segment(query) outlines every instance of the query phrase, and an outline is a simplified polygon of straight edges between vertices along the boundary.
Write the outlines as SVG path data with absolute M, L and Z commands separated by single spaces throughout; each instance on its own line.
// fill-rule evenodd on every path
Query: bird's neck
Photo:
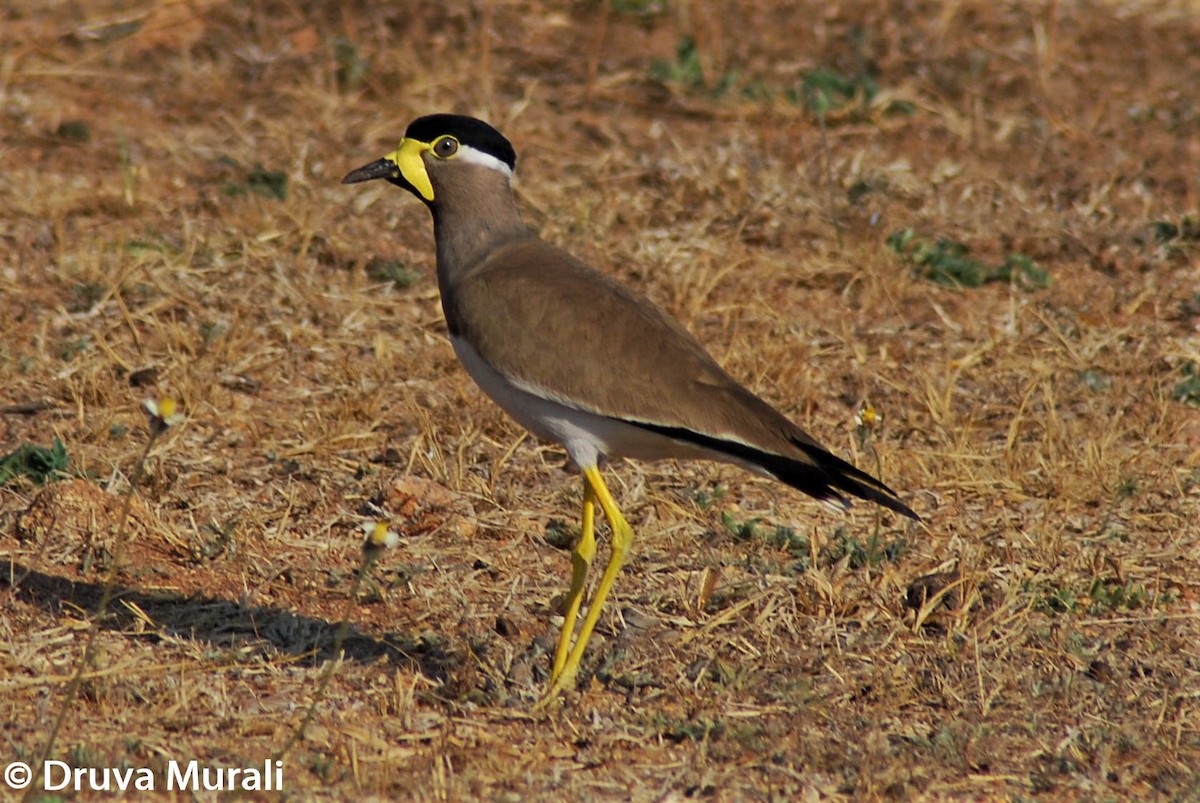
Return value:
M 468 197 L 455 199 L 453 203 L 439 203 L 432 208 L 436 246 L 438 279 L 443 291 L 454 285 L 457 279 L 502 244 L 518 238 L 530 236 L 530 230 L 522 221 L 510 188 L 506 186 L 503 192 L 480 192 Z

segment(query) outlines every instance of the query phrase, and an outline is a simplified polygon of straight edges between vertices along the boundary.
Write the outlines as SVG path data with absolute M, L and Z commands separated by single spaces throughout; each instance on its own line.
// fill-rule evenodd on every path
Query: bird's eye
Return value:
M 459 145 L 458 141 L 450 136 L 445 136 L 434 143 L 433 149 L 436 155 L 441 158 L 448 158 L 454 155 L 458 151 Z

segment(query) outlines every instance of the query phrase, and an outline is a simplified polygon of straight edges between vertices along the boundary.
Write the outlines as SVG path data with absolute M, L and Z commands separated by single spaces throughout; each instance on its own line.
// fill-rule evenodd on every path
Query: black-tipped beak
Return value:
M 387 158 L 381 158 L 371 163 L 352 171 L 342 179 L 342 184 L 350 184 L 379 179 L 397 179 L 400 174 L 399 168 L 395 162 Z

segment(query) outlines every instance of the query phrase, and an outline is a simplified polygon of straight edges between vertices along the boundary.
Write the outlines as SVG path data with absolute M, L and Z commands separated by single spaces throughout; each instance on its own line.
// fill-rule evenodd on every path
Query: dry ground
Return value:
M 283 748 L 315 697 L 313 723 L 285 759 L 292 798 L 583 799 L 1200 798 L 1200 95 L 1200 12 L 1195 3 L 931 3 L 417 2 L 411 3 L 15 2 L 0 13 L 0 453 L 61 438 L 72 478 L 41 487 L 22 477 L 0 487 L 0 710 L 3 762 L 37 759 L 64 703 L 69 713 L 52 754 L 77 765 L 161 767 L 170 759 L 253 766 Z M 549 712 L 530 708 L 543 684 L 580 492 L 556 449 L 534 443 L 477 391 L 455 361 L 438 308 L 428 213 L 388 185 L 339 186 L 343 173 L 388 151 L 413 116 L 442 109 L 483 115 L 511 136 L 521 156 L 519 195 L 532 226 L 660 302 L 692 328 L 730 370 L 833 448 L 883 476 L 926 520 L 922 527 L 860 505 L 844 516 L 733 468 L 705 464 L 615 465 L 608 474 L 640 539 L 585 666 L 580 691 Z M 1016 265 L 1016 276 L 977 287 L 945 286 L 912 261 L 941 238 L 965 244 L 982 266 Z M 187 418 L 155 443 L 118 551 L 122 502 L 148 433 L 142 398 L 178 397 Z M 125 556 L 80 694 L 65 696 L 116 551 Z M 361 522 L 386 517 L 402 538 L 356 590 Z M 803 79 L 824 68 L 859 88 L 827 109 L 824 136 Z M 883 426 L 860 438 L 853 417 L 865 401 L 884 414 Z M 909 228 L 914 238 L 903 258 L 886 239 Z

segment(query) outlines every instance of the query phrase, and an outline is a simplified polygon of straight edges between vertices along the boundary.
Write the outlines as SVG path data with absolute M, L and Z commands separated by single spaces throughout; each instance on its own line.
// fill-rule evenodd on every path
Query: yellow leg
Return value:
M 571 640 L 583 596 L 585 581 L 596 552 L 596 544 L 594 530 L 596 496 L 585 477 L 583 502 L 581 536 L 572 553 L 573 571 L 571 585 L 567 600 L 565 619 L 556 650 L 550 681 L 552 685 L 556 683 L 561 674 L 567 659 Z
M 631 549 L 633 537 L 632 527 L 625 520 L 608 490 L 597 467 L 584 468 L 584 480 L 609 522 L 612 531 L 611 556 L 595 592 L 581 629 L 560 670 L 553 679 L 545 700 L 553 699 L 574 681 L 584 652 L 601 613 L 603 605 Z

